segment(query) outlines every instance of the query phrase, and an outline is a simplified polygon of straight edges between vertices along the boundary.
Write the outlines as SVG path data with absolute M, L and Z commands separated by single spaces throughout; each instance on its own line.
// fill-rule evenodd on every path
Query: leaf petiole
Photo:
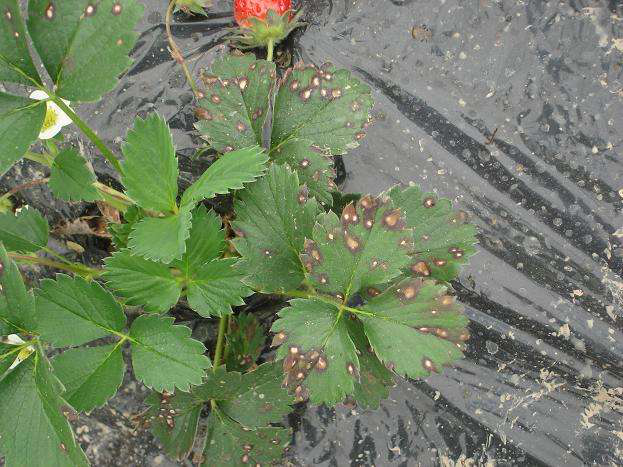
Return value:
M 36 256 L 22 255 L 8 252 L 8 256 L 12 259 L 16 261 L 42 265 L 50 267 L 75 273 L 87 279 L 91 279 L 100 276 L 105 271 L 93 268 L 92 268 L 76 263 L 63 263 Z

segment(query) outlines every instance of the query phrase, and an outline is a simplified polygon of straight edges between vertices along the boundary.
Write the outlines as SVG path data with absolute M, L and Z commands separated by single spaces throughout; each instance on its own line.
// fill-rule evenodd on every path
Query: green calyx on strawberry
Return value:
M 300 11 L 295 14 L 291 9 L 291 0 L 234 0 L 234 16 L 240 28 L 234 29 L 235 35 L 230 39 L 243 49 L 259 47 L 266 47 L 270 49 L 288 36 L 291 31 L 305 23 L 298 21 L 301 15 Z

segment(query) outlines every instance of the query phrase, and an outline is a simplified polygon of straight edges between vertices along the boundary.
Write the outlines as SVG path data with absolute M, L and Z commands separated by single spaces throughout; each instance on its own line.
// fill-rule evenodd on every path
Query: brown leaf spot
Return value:
M 337 99 L 341 97 L 342 95 L 342 90 L 338 88 L 334 88 L 331 92 L 331 96 L 333 99 Z
M 320 85 L 320 78 L 318 76 L 314 76 L 311 81 L 311 86 L 316 88 L 317 87 Z
M 457 211 L 451 222 L 454 223 L 464 223 L 467 219 L 467 214 L 463 211 Z
M 116 16 L 120 15 L 122 11 L 122 6 L 121 4 L 117 2 L 118 3 L 114 3 L 112 9 L 112 14 Z
M 305 168 L 307 168 L 310 164 L 310 160 L 306 158 L 302 159 L 300 163 L 299 162 L 300 167 Z
M 244 463 L 248 463 L 250 458 L 249 459 L 249 455 L 245 453 L 241 458 L 241 462 Z
M 243 77 L 238 80 L 238 85 L 241 91 L 243 91 L 245 90 L 247 86 L 249 81 L 248 78 L 244 77 Z
M 470 335 L 468 331 L 464 331 L 459 335 L 459 339 L 464 342 L 470 339 Z
M 253 446 L 249 444 L 245 444 L 244 446 L 243 444 L 243 451 L 248 452 L 250 452 L 253 448 Z
M 438 336 L 444 339 L 448 338 L 449 334 L 448 333 L 445 329 L 437 328 L 435 332 L 437 336 Z
M 215 75 L 209 75 L 201 74 L 201 79 L 206 86 L 211 86 L 217 82 L 219 78 Z
M 304 89 L 300 92 L 300 97 L 303 101 L 307 101 L 311 97 L 312 91 L 312 89 L 308 88 Z
M 369 296 L 374 297 L 380 294 L 381 293 L 380 290 L 377 289 L 373 287 L 369 287 L 367 290 L 367 292 Z
M 447 261 L 442 259 L 434 259 L 433 261 L 434 265 L 438 267 L 443 267 L 445 264 L 446 266 Z
M 223 153 L 225 153 L 233 151 L 234 148 L 231 146 L 227 146 L 223 149 Z
M 263 109 L 261 108 L 257 108 L 253 114 L 252 113 L 252 118 L 254 121 L 261 117 L 263 113 Z
M 423 202 L 424 207 L 429 208 L 431 208 L 435 206 L 436 204 L 436 200 L 432 197 L 428 197 L 424 199 Z
M 92 4 L 88 4 L 85 8 L 84 12 L 85 16 L 89 17 L 95 14 L 96 10 L 96 6 Z
M 203 120 L 207 120 L 209 121 L 213 119 L 212 115 L 206 109 L 199 107 L 194 109 L 194 113 L 197 118 Z
M 45 18 L 49 20 L 52 20 L 54 17 L 55 13 L 55 9 L 54 4 L 50 2 L 47 6 L 44 12 Z
M 430 372 L 434 371 L 437 372 L 437 369 L 433 362 L 428 358 L 424 357 L 422 360 L 422 365 L 424 368 L 425 369 Z
M 299 192 L 297 200 L 299 204 L 303 204 L 308 200 L 309 192 L 308 188 L 304 184 L 299 191 Z
M 405 238 L 401 238 L 398 243 L 400 247 L 407 248 L 408 248 L 412 246 L 412 242 L 411 238 L 407 237 L 403 237 Z
M 328 365 L 327 360 L 323 357 L 325 356 L 319 356 L 317 362 L 315 366 L 315 369 L 320 372 L 325 371 Z
M 361 107 L 359 103 L 360 102 L 354 101 L 351 104 L 351 108 L 353 112 L 355 112 L 359 111 Z
M 388 370 L 393 371 L 395 370 L 395 363 L 391 361 L 387 361 L 386 363 L 385 361 L 385 365 Z
M 348 249 L 352 252 L 357 252 L 360 248 L 360 243 L 358 239 L 356 237 L 349 234 L 346 234 L 344 237 L 345 242 Z
M 399 209 L 392 209 L 394 210 L 386 211 L 383 215 L 383 223 L 388 229 L 393 230 L 399 230 L 403 228 L 403 223 L 401 217 L 401 213 Z
M 119 46 L 123 45 L 124 41 L 123 43 L 123 39 L 119 38 L 118 40 L 117 38 L 116 45 Z
M 357 213 L 356 209 L 353 203 L 349 203 L 343 210 L 342 215 L 342 223 L 344 228 L 348 228 L 349 224 L 357 224 L 359 221 L 359 217 Z
M 296 387 L 295 392 L 295 400 L 298 402 L 302 402 L 308 399 L 309 395 L 309 394 L 306 388 L 305 388 L 301 385 L 300 385 Z
M 6 16 L 7 20 L 11 21 L 12 19 L 12 14 L 10 10 L 8 8 L 5 13 L 5 18 Z
M 326 98 L 328 95 L 328 90 L 325 88 L 321 88 L 320 91 L 320 95 L 324 98 Z
M 331 81 L 332 79 L 332 74 L 328 72 L 326 72 L 323 74 L 323 78 L 328 81 Z
M 328 280 L 327 276 L 325 274 L 321 274 L 318 276 L 318 280 L 322 285 L 327 284 Z
M 413 285 L 409 285 L 402 290 L 402 296 L 407 300 L 411 299 L 415 297 L 417 293 L 417 288 Z
M 236 129 L 240 132 L 242 133 L 243 132 L 246 130 L 246 126 L 242 122 L 238 122 L 236 126 Z
M 371 264 L 370 262 L 371 268 L 372 269 L 374 269 L 378 267 L 380 263 L 379 262 L 377 259 L 372 259 Z
M 287 336 L 283 331 L 276 333 L 271 343 L 271 347 L 276 347 L 280 345 L 286 340 Z
M 217 95 L 216 94 L 212 94 L 211 97 L 211 101 L 215 104 L 219 104 L 221 102 L 221 98 Z
M 299 88 L 299 84 L 300 84 L 298 80 L 294 79 L 295 80 L 292 80 L 289 86 L 290 90 L 294 92 L 295 91 Z
M 358 132 L 355 136 L 356 140 L 361 140 L 367 135 L 363 132 Z
M 439 298 L 439 303 L 443 306 L 449 306 L 453 304 L 454 302 L 454 297 L 453 297 L 449 295 L 444 295 Z
M 352 362 L 348 362 L 346 366 L 346 368 L 349 374 L 350 375 L 355 378 L 359 380 L 359 376 L 358 371 L 354 364 Z
M 417 275 L 426 276 L 424 277 L 430 276 L 431 273 L 429 268 L 426 262 L 422 261 L 419 261 L 412 265 L 411 266 L 410 268 L 413 273 Z
M 67 451 L 67 449 L 64 443 L 61 442 L 59 445 L 60 450 L 66 453 Z

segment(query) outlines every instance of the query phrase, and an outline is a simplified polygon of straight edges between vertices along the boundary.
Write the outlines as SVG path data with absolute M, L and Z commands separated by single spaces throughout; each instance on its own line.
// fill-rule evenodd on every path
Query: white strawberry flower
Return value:
M 12 369 L 18 365 L 30 355 L 35 350 L 33 346 L 29 346 L 24 348 L 20 351 L 12 364 L 8 369 Z M 6 344 L 13 345 L 21 345 L 25 343 L 18 335 L 14 334 L 10 334 L 1 340 Z
M 46 101 L 46 113 L 43 125 L 39 135 L 39 139 L 48 139 L 52 138 L 61 131 L 62 127 L 66 126 L 72 123 L 72 121 L 62 109 L 55 103 L 51 101 Z M 44 100 L 49 98 L 48 94 L 41 90 L 36 90 L 31 93 L 29 97 L 36 100 Z M 65 104 L 69 105 L 69 101 L 62 99 Z

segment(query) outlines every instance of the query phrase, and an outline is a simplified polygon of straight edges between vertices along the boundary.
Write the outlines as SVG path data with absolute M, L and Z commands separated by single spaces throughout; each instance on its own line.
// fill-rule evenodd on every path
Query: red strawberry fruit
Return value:
M 237 23 L 241 26 L 250 28 L 251 24 L 248 18 L 253 17 L 263 21 L 265 21 L 269 10 L 273 10 L 280 16 L 291 10 L 291 0 L 235 0 L 234 5 L 234 16 Z

